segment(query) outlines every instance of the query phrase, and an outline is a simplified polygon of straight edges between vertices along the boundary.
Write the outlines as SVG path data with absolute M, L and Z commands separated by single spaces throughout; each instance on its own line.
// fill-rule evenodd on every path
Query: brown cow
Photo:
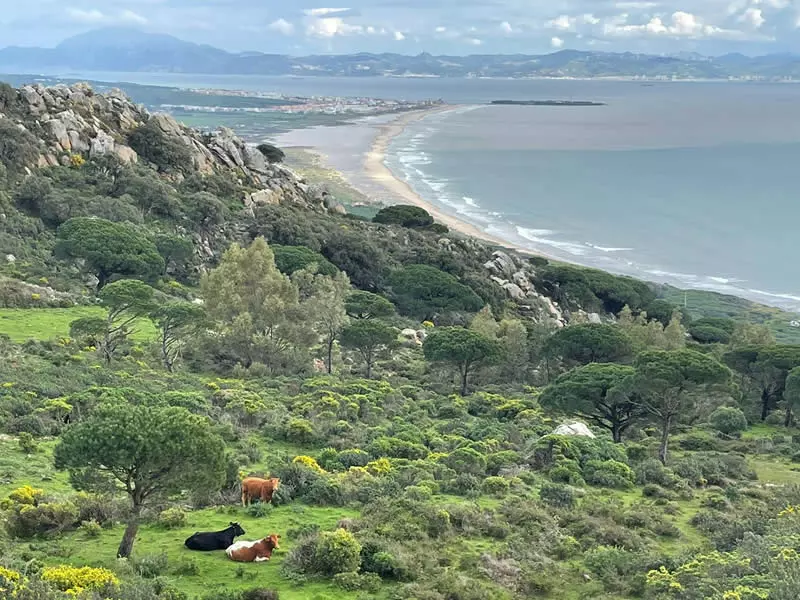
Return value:
M 255 500 L 259 500 L 264 503 L 270 503 L 274 492 L 278 489 L 280 480 L 278 478 L 264 479 L 252 477 L 247 477 L 242 482 L 242 494 L 241 498 L 243 506 L 247 506 Z
M 245 541 L 236 542 L 226 549 L 227 556 L 232 560 L 239 562 L 261 562 L 270 560 L 273 550 L 278 549 L 280 535 L 272 534 L 261 540 L 251 542 Z

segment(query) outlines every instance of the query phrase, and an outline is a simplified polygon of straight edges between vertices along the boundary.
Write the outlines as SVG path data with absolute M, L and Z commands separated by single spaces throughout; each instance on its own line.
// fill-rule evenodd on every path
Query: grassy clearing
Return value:
M 52 441 L 40 442 L 38 450 L 35 454 L 29 455 L 23 454 L 16 439 L 4 436 L 0 441 L 0 499 L 5 498 L 11 491 L 22 486 L 27 485 L 55 494 L 69 493 L 73 491 L 71 487 L 66 473 L 57 471 L 53 466 L 52 457 L 52 452 L 56 442 Z
M 12 341 L 19 343 L 32 339 L 40 341 L 69 337 L 70 323 L 76 319 L 88 317 L 105 317 L 106 311 L 99 307 L 74 307 L 70 308 L 14 309 L 0 309 L 0 335 L 7 335 Z M 133 339 L 139 341 L 145 341 L 153 339 L 156 335 L 156 331 L 150 320 L 140 320 L 137 324 Z
M 167 555 L 168 566 L 164 577 L 181 590 L 193 596 L 219 590 L 245 589 L 262 587 L 279 590 L 281 599 L 289 600 L 355 598 L 357 594 L 351 594 L 333 587 L 329 584 L 311 581 L 300 586 L 280 576 L 280 567 L 286 556 L 297 541 L 291 532 L 312 523 L 319 525 L 322 530 L 333 530 L 340 519 L 358 516 L 356 511 L 337 508 L 320 508 L 294 504 L 273 509 L 266 517 L 258 518 L 250 516 L 243 508 L 233 506 L 189 512 L 187 526 L 171 531 L 153 524 L 141 527 L 136 541 L 134 556 L 140 558 L 146 555 Z M 274 533 L 281 534 L 281 546 L 269 562 L 243 564 L 230 561 L 223 551 L 197 552 L 186 549 L 182 542 L 195 531 L 212 531 L 224 529 L 232 521 L 238 521 L 247 533 L 242 539 L 253 540 Z M 115 553 L 124 530 L 123 525 L 104 531 L 99 538 L 89 540 L 80 531 L 66 536 L 58 543 L 64 556 L 47 557 L 44 562 L 55 565 L 65 562 L 72 564 L 115 568 L 117 563 Z M 196 566 L 196 575 L 181 574 L 191 562 Z

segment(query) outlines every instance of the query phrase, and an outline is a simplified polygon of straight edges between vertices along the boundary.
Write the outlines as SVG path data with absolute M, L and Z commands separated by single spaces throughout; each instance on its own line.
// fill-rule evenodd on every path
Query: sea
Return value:
M 415 100 L 441 99 L 459 108 L 430 116 L 410 125 L 391 145 L 386 165 L 426 200 L 501 239 L 555 258 L 680 287 L 706 289 L 739 296 L 800 312 L 800 85 L 721 82 L 644 82 L 624 81 L 350 78 L 205 77 L 153 74 L 113 74 L 117 79 L 138 83 L 267 91 L 294 95 L 358 96 Z M 369 183 L 359 179 L 359 166 L 380 119 L 368 119 L 355 126 L 299 132 L 298 144 L 319 147 L 333 163 L 369 192 Z M 490 106 L 491 100 L 588 100 L 606 104 L 592 107 Z

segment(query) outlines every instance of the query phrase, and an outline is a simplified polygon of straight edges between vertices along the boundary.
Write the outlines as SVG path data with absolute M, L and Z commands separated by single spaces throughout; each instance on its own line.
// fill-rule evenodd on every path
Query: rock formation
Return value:
M 69 164 L 75 154 L 89 159 L 104 155 L 114 155 L 123 163 L 141 162 L 141 157 L 127 144 L 129 134 L 149 121 L 153 122 L 166 137 L 179 141 L 188 148 L 192 163 L 191 169 L 201 174 L 217 172 L 233 172 L 253 190 L 241 200 L 248 207 L 264 204 L 298 204 L 321 211 L 341 211 L 338 203 L 319 190 L 313 189 L 302 181 L 288 168 L 279 164 L 270 164 L 256 148 L 247 144 L 225 127 L 207 135 L 186 127 L 167 114 L 150 114 L 143 106 L 134 104 L 121 90 L 113 90 L 105 94 L 96 93 L 88 84 L 46 86 L 26 85 L 17 91 L 17 100 L 6 113 L 0 112 L 0 117 L 12 120 L 39 139 L 39 158 L 30 168 Z

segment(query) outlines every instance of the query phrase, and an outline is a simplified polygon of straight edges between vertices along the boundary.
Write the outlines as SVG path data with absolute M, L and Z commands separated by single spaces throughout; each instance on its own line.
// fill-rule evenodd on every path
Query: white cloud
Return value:
M 306 34 L 311 37 L 326 38 L 332 38 L 338 36 L 345 36 L 363 34 L 365 30 L 364 26 L 347 23 L 343 16 L 337 16 L 352 10 L 348 8 L 316 8 L 303 11 L 307 17 L 305 20 L 306 26 Z
M 505 21 L 500 24 L 500 28 L 502 32 L 506 34 L 510 34 L 514 33 L 514 30 L 512 26 L 508 21 Z
M 394 39 L 397 41 L 403 41 L 407 38 L 406 37 L 403 33 L 399 31 L 395 31 L 394 34 Z
M 288 36 L 292 35 L 294 33 L 295 29 L 294 25 L 282 18 L 281 18 L 273 22 L 268 25 L 268 30 L 276 32 Z
M 638 36 L 663 36 L 675 38 L 688 38 L 697 39 L 717 37 L 731 39 L 738 39 L 745 37 L 743 33 L 735 30 L 725 29 L 712 25 L 706 24 L 696 15 L 683 11 L 676 11 L 671 16 L 669 20 L 665 22 L 661 17 L 656 16 L 651 18 L 646 24 L 628 24 L 628 15 L 620 15 L 608 20 L 603 27 L 605 35 L 611 37 Z
M 739 17 L 739 21 L 747 24 L 756 29 L 758 29 L 762 27 L 766 21 L 761 8 L 750 7 Z
M 66 13 L 70 19 L 75 22 L 94 25 L 125 25 L 143 25 L 148 23 L 146 18 L 130 10 L 123 10 L 115 14 L 107 14 L 97 9 L 89 9 L 69 8 Z
M 336 14 L 349 11 L 349 8 L 315 8 L 311 9 L 308 9 L 303 12 L 308 16 L 315 17 L 324 17 L 330 15 Z
M 484 43 L 481 39 L 475 38 L 467 38 L 466 42 L 471 45 L 476 46 L 480 46 Z
M 580 24 L 590 26 L 598 25 L 600 21 L 593 13 L 586 13 L 578 16 L 562 15 L 545 23 L 545 27 L 566 32 L 575 32 Z
M 551 40 L 551 47 L 556 49 L 560 49 L 564 47 L 565 42 L 562 38 L 558 37 L 552 37 Z
M 546 27 L 562 31 L 569 31 L 573 30 L 576 20 L 567 15 L 560 15 L 560 16 L 547 22 Z
M 436 33 L 443 33 L 447 32 L 447 28 L 443 26 L 437 26 L 435 30 Z

